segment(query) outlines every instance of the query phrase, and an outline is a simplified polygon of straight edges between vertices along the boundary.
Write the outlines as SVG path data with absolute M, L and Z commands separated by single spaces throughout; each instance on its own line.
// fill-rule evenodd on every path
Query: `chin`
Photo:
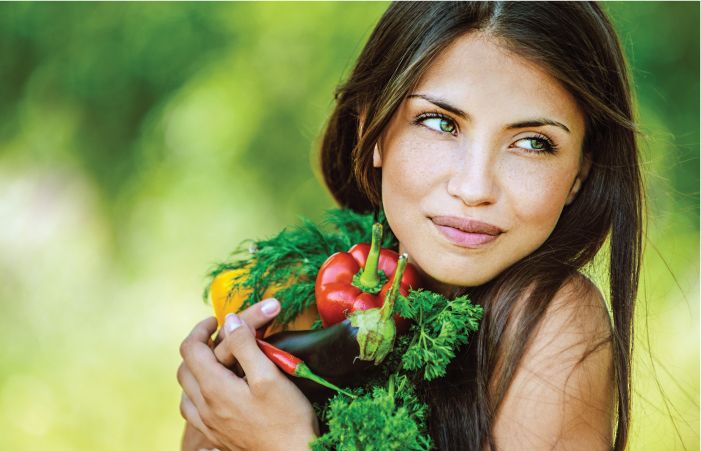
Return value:
M 453 286 L 464 287 L 472 287 L 482 285 L 488 282 L 495 277 L 486 275 L 485 276 L 473 275 L 466 277 L 463 275 L 455 277 L 448 278 L 444 281 L 440 281 L 441 283 Z
M 472 287 L 482 285 L 495 278 L 499 273 L 495 268 L 481 268 L 477 271 L 467 268 L 460 270 L 458 265 L 446 267 L 445 262 L 438 262 L 435 266 L 428 264 L 425 268 L 421 268 L 421 272 L 438 287 Z

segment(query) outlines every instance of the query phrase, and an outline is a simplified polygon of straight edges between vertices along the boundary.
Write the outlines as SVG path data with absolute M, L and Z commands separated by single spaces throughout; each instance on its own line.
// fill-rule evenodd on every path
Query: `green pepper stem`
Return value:
M 372 229 L 371 246 L 366 261 L 366 263 L 359 280 L 361 286 L 370 288 L 371 289 L 378 286 L 380 283 L 380 279 L 378 275 L 378 265 L 382 239 L 382 225 L 379 223 L 374 223 Z
M 401 280 L 406 267 L 408 255 L 405 253 L 398 258 L 397 267 L 394 273 L 392 284 L 384 299 L 384 302 L 381 308 L 381 320 L 388 320 L 393 313 L 394 305 L 399 294 L 399 289 Z
M 352 398 L 357 398 L 357 396 L 347 391 L 340 388 L 317 375 L 313 373 L 309 367 L 303 362 L 299 362 L 295 369 L 295 375 L 298 377 L 307 379 L 317 383 L 328 388 L 336 391 Z

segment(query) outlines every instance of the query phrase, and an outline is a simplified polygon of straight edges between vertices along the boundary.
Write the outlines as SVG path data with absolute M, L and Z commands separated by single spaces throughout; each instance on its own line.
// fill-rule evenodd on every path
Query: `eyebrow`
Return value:
M 546 118 L 537 118 L 517 122 L 508 125 L 505 129 L 515 129 L 531 127 L 554 126 L 561 128 L 567 132 L 571 133 L 569 128 L 560 122 Z M 470 118 L 468 114 L 459 108 L 440 98 L 435 97 L 423 94 L 411 94 L 406 97 L 409 98 L 421 98 L 466 120 Z

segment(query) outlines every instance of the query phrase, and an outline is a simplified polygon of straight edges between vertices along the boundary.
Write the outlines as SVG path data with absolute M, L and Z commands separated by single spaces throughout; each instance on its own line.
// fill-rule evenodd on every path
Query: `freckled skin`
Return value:
M 573 97 L 550 75 L 532 63 L 506 50 L 490 37 L 474 32 L 457 38 L 436 60 L 411 93 L 438 97 L 468 114 L 462 118 L 421 98 L 406 98 L 385 131 L 374 154 L 374 165 L 382 169 L 382 199 L 389 223 L 401 243 L 400 248 L 429 280 L 429 287 L 444 292 L 451 286 L 473 286 L 487 282 L 509 266 L 538 248 L 550 235 L 567 203 L 573 200 L 588 172 L 588 159 L 583 157 L 584 118 Z M 460 248 L 439 233 L 430 218 L 437 215 L 465 217 L 495 225 L 505 231 L 494 241 L 476 249 Z M 507 129 L 507 125 L 520 121 L 547 118 L 564 124 L 570 132 L 553 125 L 546 125 Z M 427 112 L 438 112 L 449 117 L 455 127 L 441 128 L 450 124 L 439 119 L 429 119 L 420 124 L 411 124 L 418 115 Z M 556 153 L 534 152 L 542 142 L 525 138 L 547 136 L 557 146 Z

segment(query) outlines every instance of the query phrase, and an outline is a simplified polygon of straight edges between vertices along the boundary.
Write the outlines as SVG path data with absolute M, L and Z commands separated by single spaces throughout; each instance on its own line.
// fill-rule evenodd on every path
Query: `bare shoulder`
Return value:
M 512 382 L 498 411 L 493 430 L 499 449 L 553 449 L 584 450 L 611 449 L 614 402 L 613 360 L 609 314 L 602 293 L 590 280 L 580 274 L 566 281 L 551 302 L 540 325 L 532 334 L 523 357 L 516 368 Z
M 575 354 L 579 350 L 603 346 L 611 339 L 611 325 L 609 313 L 603 295 L 599 289 L 593 282 L 583 275 L 577 273 L 565 282 L 556 294 L 546 312 L 541 325 L 533 337 L 532 347 L 542 346 L 555 351 Z M 569 352 L 567 346 L 574 347 Z

